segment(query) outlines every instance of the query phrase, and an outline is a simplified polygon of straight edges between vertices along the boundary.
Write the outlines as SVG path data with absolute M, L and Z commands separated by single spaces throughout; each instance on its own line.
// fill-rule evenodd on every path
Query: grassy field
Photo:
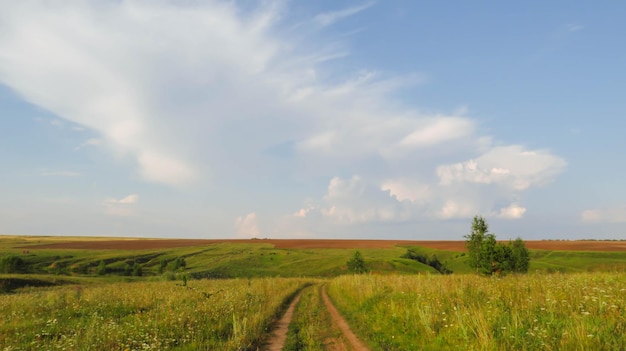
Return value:
M 348 243 L 341 247 L 321 248 L 278 248 L 276 243 L 263 240 L 240 242 L 218 242 L 196 246 L 166 247 L 143 249 L 97 249 L 108 242 L 102 238 L 68 238 L 0 236 L 0 257 L 16 256 L 23 261 L 23 267 L 16 273 L 43 274 L 71 277 L 95 277 L 99 266 L 103 261 L 106 272 L 99 279 L 117 280 L 132 280 L 134 266 L 140 266 L 142 277 L 171 279 L 177 276 L 180 269 L 174 266 L 176 259 L 184 259 L 186 264 L 183 270 L 191 278 L 227 278 L 250 277 L 299 277 L 303 276 L 322 277 L 332 277 L 347 273 L 346 262 L 356 250 L 348 245 L 358 246 L 359 242 Z M 430 256 L 435 256 L 455 273 L 472 273 L 467 264 L 467 255 L 462 249 L 444 250 L 418 246 L 397 246 L 389 245 L 378 247 L 368 242 L 365 248 L 359 248 L 370 271 L 379 274 L 391 274 L 438 273 L 435 269 L 419 262 L 401 257 L 409 249 Z M 531 261 L 530 272 L 548 272 L 626 271 L 626 248 L 619 251 L 584 251 L 538 250 L 531 250 Z M 39 248 L 43 245 L 71 243 L 79 240 L 88 243 L 92 249 L 80 248 L 71 249 L 55 246 Z M 117 240 L 118 246 L 124 247 L 124 243 L 136 243 L 128 247 L 137 247 L 137 240 Z M 618 248 L 623 243 L 615 242 L 614 247 Z M 156 243 L 168 243 L 165 239 Z M 546 246 L 555 247 L 553 242 Z M 534 242 L 535 246 L 543 242 Z
M 172 282 L 111 283 L 97 286 L 77 286 L 48 289 L 33 289 L 16 294 L 4 295 L 0 301 L 0 350 L 35 350 L 48 349 L 71 350 L 159 350 L 163 349 L 182 350 L 240 350 L 255 349 L 266 332 L 270 322 L 294 293 L 307 283 L 301 279 L 255 279 L 205 280 L 191 282 L 186 286 Z
M 582 273 L 565 275 L 561 274 L 510 276 L 503 278 L 487 278 L 470 275 L 437 276 L 431 275 L 409 276 L 345 276 L 334 279 L 329 284 L 328 293 L 358 334 L 376 350 L 615 350 L 625 350 L 626 320 L 626 273 Z
M 467 264 L 467 256 L 459 243 L 440 242 L 429 247 L 406 242 L 282 242 L 266 240 L 195 242 L 170 241 L 108 240 L 104 238 L 71 238 L 0 236 L 0 257 L 4 273 L 0 273 L 0 339 L 0 350 L 64 349 L 69 350 L 116 350 L 166 349 L 253 350 L 266 335 L 271 321 L 284 310 L 286 302 L 300 289 L 304 289 L 284 350 L 329 350 L 343 343 L 321 300 L 319 287 L 326 285 L 331 298 L 350 323 L 357 335 L 375 350 L 437 350 L 441 349 L 506 350 L 512 349 L 529 350 L 626 350 L 622 335 L 626 334 L 626 251 L 621 243 L 595 242 L 585 251 L 586 243 L 566 242 L 568 250 L 558 250 L 559 242 L 533 242 L 529 275 L 487 278 L 472 274 Z M 429 257 L 435 257 L 455 273 L 443 276 L 432 267 L 404 257 L 408 250 Z M 362 276 L 349 275 L 346 264 L 358 248 L 370 273 Z

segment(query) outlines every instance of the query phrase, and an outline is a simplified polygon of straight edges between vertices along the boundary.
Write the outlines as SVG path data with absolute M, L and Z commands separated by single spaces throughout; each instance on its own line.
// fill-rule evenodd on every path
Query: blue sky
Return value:
M 463 239 L 475 214 L 484 215 L 499 238 L 551 239 L 626 238 L 625 140 L 626 120 L 626 48 L 621 44 L 626 34 L 626 5 L 619 1 L 594 4 L 582 2 L 455 3 L 402 1 L 203 1 L 38 1 L 0 2 L 0 233 L 7 234 L 214 238 L 334 238 Z

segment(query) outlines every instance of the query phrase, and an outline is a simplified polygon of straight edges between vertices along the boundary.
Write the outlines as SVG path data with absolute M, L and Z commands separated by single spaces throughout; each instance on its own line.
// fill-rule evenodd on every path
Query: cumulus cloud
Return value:
M 621 207 L 598 209 L 592 209 L 583 211 L 581 215 L 581 220 L 586 223 L 626 223 L 626 206 Z
M 323 28 L 371 7 L 371 3 L 313 16 L 307 21 L 321 32 L 291 30 L 280 2 L 262 2 L 260 6 L 244 9 L 235 1 L 178 2 L 162 1 L 73 2 L 35 0 L 3 3 L 0 13 L 0 82 L 33 104 L 93 133 L 93 137 L 76 149 L 92 146 L 108 150 L 124 165 L 130 164 L 143 180 L 175 186 L 212 182 L 261 181 L 268 174 L 280 174 L 281 180 L 295 174 L 303 181 L 329 179 L 328 187 L 307 205 L 286 214 L 290 220 L 334 222 L 339 224 L 404 221 L 414 218 L 467 218 L 477 213 L 493 213 L 503 218 L 520 218 L 525 212 L 517 194 L 550 183 L 566 168 L 566 161 L 546 150 L 531 150 L 519 145 L 493 144 L 497 136 L 484 135 L 476 118 L 469 117 L 467 107 L 450 112 L 425 113 L 393 96 L 400 88 L 425 83 L 424 74 L 411 72 L 395 77 L 366 68 L 352 75 L 334 71 L 331 61 L 347 56 L 347 48 L 324 37 Z M 235 219 L 237 234 L 248 237 L 260 235 L 255 212 Z M 138 197 L 104 201 L 110 211 L 131 214 Z M 276 160 L 262 150 L 281 150 L 281 160 Z
M 402 177 L 379 180 L 371 176 L 367 179 L 357 175 L 350 179 L 332 178 L 320 205 L 301 209 L 294 215 L 300 217 L 309 217 L 312 211 L 317 211 L 324 217 L 334 218 L 339 221 L 358 223 L 370 222 L 403 221 L 411 219 L 443 219 L 470 218 L 477 214 L 481 214 L 503 219 L 521 219 L 528 210 L 517 202 L 520 193 L 528 191 L 532 187 L 545 186 L 566 168 L 566 161 L 545 150 L 529 150 L 519 145 L 510 146 L 493 146 L 482 154 L 467 161 L 437 166 L 423 163 L 423 167 L 401 169 Z M 428 180 L 428 170 L 436 173 L 437 177 Z M 510 204 L 502 207 L 503 202 Z M 393 174 L 393 169 L 386 172 Z M 406 177 L 413 174 L 414 178 Z M 477 153 L 482 148 L 476 148 Z
M 375 184 L 364 180 L 357 176 L 346 179 L 335 177 L 330 180 L 326 194 L 318 205 L 310 205 L 298 211 L 292 216 L 342 224 L 351 224 L 366 223 L 374 221 L 383 222 L 401 221 L 408 218 L 409 212 L 403 209 L 403 205 L 387 191 L 382 190 Z
M 442 185 L 448 185 L 456 182 L 461 183 L 495 184 L 519 191 L 527 189 L 532 186 L 541 186 L 550 182 L 566 168 L 566 162 L 562 159 L 545 150 L 527 150 L 519 145 L 495 147 L 479 157 L 465 162 L 441 166 L 436 170 Z
M 393 180 L 387 180 L 382 183 L 381 188 L 382 191 L 387 191 L 399 201 L 403 201 L 407 200 L 413 202 L 426 202 L 432 197 L 431 187 L 429 186 L 410 179 L 395 179 Z
M 126 217 L 135 216 L 135 210 L 134 205 L 138 204 L 139 198 L 139 194 L 130 194 L 120 199 L 112 198 L 108 198 L 104 200 L 104 204 L 105 212 L 108 215 Z
M 507 207 L 501 208 L 499 212 L 496 216 L 500 218 L 507 219 L 517 219 L 522 218 L 526 211 L 526 208 L 520 206 L 516 204 L 512 204 Z
M 236 218 L 235 222 L 236 236 L 240 238 L 254 238 L 259 237 L 260 231 L 258 225 L 257 217 L 256 213 L 252 212 L 245 216 L 240 216 Z

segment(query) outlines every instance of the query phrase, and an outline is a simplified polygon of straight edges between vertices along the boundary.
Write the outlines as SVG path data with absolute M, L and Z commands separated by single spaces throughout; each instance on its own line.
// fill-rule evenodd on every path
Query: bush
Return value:
M 97 268 L 96 269 L 96 274 L 99 275 L 105 275 L 107 271 L 106 264 L 104 260 L 101 260 Z
M 26 269 L 26 263 L 21 257 L 13 255 L 2 257 L 0 260 L 0 272 L 5 273 L 23 273 Z
M 367 268 L 366 268 L 364 260 L 360 252 L 356 251 L 351 259 L 347 262 L 348 270 L 353 273 L 357 274 L 361 274 L 367 272 Z
M 186 262 L 184 258 L 182 257 L 177 257 L 172 263 L 172 269 L 173 271 L 177 271 L 182 268 L 186 267 Z
M 410 249 L 407 249 L 407 252 L 400 257 L 411 259 L 426 265 L 430 266 L 442 274 L 449 274 L 453 273 L 444 263 L 440 262 L 436 255 L 428 256 L 427 255 L 418 253 Z
M 133 266 L 132 275 L 135 276 L 142 276 L 142 274 L 143 274 L 141 265 L 139 263 L 135 262 Z

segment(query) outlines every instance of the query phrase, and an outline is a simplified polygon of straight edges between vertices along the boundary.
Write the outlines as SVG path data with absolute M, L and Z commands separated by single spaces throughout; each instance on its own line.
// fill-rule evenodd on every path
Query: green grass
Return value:
M 598 252 L 531 250 L 530 275 L 492 279 L 470 274 L 466 253 L 411 246 L 415 252 L 436 257 L 455 273 L 451 276 L 442 276 L 431 267 L 402 257 L 408 247 L 360 249 L 370 274 L 362 276 L 347 276 L 346 262 L 354 255 L 355 249 L 278 249 L 267 243 L 229 243 L 156 250 L 84 250 L 36 249 L 33 245 L 71 240 L 71 238 L 0 236 L 0 258 L 10 255 L 18 256 L 25 262 L 20 272 L 0 275 L 0 315 L 9 317 L 0 319 L 0 349 L 83 349 L 88 344 L 92 350 L 149 348 L 182 350 L 205 349 L 236 350 L 254 347 L 266 331 L 271 320 L 285 308 L 285 304 L 296 291 L 313 280 L 317 285 L 307 288 L 297 310 L 287 349 L 320 350 L 328 346 L 326 342 L 340 337 L 329 326 L 328 316 L 319 295 L 319 285 L 327 281 L 331 297 L 350 322 L 356 334 L 380 350 L 449 349 L 502 350 L 515 349 L 626 349 L 620 335 L 626 334 L 624 315 L 626 296 L 626 252 Z M 136 263 L 142 266 L 143 277 L 123 276 L 125 270 Z M 100 276 L 95 273 L 100 261 L 106 262 L 107 274 Z M 174 271 L 173 262 L 183 257 L 187 265 Z M 164 273 L 158 273 L 162 259 L 168 262 Z M 182 277 L 188 278 L 188 286 L 183 286 Z M 556 272 L 573 274 L 543 274 Z
M 626 273 L 581 273 L 565 275 L 532 274 L 499 278 L 488 278 L 469 275 L 436 276 L 432 275 L 410 276 L 345 276 L 334 279 L 329 285 L 328 291 L 336 306 L 346 317 L 356 333 L 377 350 L 537 350 L 622 350 L 626 348 L 624 311 L 626 307 Z
M 41 290 L 24 291 L 1 297 L 0 306 L 0 350 L 38 350 L 42 349 L 93 350 L 144 350 L 148 349 L 189 350 L 242 350 L 255 349 L 267 331 L 272 320 L 283 311 L 291 296 L 308 283 L 304 279 L 236 279 L 215 281 L 207 280 L 190 282 L 187 287 L 171 282 L 112 283 L 93 286 L 75 286 Z
M 114 279 L 136 263 L 141 265 L 144 276 L 156 278 L 163 276 L 159 271 L 161 259 L 169 262 L 167 270 L 171 270 L 172 261 L 180 257 L 185 258 L 187 265 L 184 271 L 192 278 L 278 277 L 332 277 L 347 273 L 346 262 L 353 256 L 355 249 L 278 249 L 267 243 L 223 243 L 203 246 L 153 250 L 81 250 L 35 249 L 32 245 L 66 241 L 71 239 L 48 237 L 12 237 L 0 236 L 0 256 L 17 255 L 25 261 L 27 267 L 23 273 L 38 274 L 54 274 L 64 276 L 94 276 L 100 260 L 106 262 L 107 274 L 99 279 Z M 531 250 L 531 272 L 549 272 L 626 271 L 626 252 L 598 252 Z M 408 247 L 395 247 L 376 249 L 360 249 L 369 270 L 376 274 L 396 274 L 437 273 L 433 268 L 412 260 L 401 258 Z M 422 247 L 410 247 L 412 251 L 430 256 L 434 255 L 455 273 L 472 273 L 467 263 L 468 256 L 463 252 L 439 250 Z M 23 247 L 28 247 L 29 254 L 23 254 Z M 170 272 L 166 275 L 171 278 L 177 272 Z

